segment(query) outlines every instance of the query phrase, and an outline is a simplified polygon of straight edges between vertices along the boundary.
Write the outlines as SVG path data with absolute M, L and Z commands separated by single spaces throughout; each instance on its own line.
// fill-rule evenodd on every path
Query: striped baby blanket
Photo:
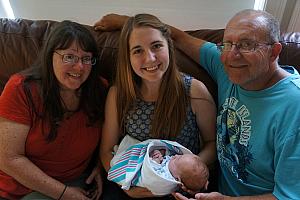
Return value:
M 166 153 L 169 155 L 182 154 L 191 153 L 190 151 L 178 143 L 176 142 L 165 140 L 151 139 L 141 142 L 135 139 L 128 135 L 127 134 L 121 142 L 115 155 L 111 162 L 111 167 L 108 173 L 108 180 L 115 182 L 122 186 L 122 189 L 129 190 L 131 186 L 139 186 L 148 188 L 153 194 L 159 196 L 169 194 L 175 190 L 180 182 L 174 180 L 166 179 L 160 175 L 155 172 L 151 164 L 149 154 L 152 150 L 157 149 L 163 148 L 167 149 Z

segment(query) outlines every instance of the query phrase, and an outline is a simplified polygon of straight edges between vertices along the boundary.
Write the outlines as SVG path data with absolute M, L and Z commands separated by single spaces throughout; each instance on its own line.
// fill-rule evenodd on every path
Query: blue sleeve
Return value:
M 284 142 L 280 148 L 278 152 L 275 152 L 275 159 L 274 163 L 275 167 L 275 178 L 274 176 L 275 185 L 273 193 L 277 199 L 300 199 L 300 170 L 298 169 L 300 165 L 300 129 L 299 126 L 294 135 L 288 137 Z
M 221 79 L 225 77 L 224 74 L 225 73 L 223 65 L 220 58 L 220 52 L 217 48 L 217 47 L 214 43 L 206 42 L 207 43 L 203 44 L 199 51 L 200 51 L 200 64 L 209 74 L 213 79 L 215 81 L 218 83 L 218 82 L 223 81 L 219 79 Z

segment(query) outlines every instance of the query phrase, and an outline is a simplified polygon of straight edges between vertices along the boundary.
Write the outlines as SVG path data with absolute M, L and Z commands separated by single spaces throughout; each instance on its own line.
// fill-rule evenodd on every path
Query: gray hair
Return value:
M 261 23 L 262 28 L 265 30 L 266 34 L 266 39 L 270 41 L 267 41 L 270 43 L 279 42 L 280 38 L 280 28 L 278 20 L 272 15 L 269 13 L 265 11 L 249 9 L 245 9 L 235 14 L 233 18 L 237 17 L 246 16 L 252 16 L 256 18 L 256 19 L 259 18 Z

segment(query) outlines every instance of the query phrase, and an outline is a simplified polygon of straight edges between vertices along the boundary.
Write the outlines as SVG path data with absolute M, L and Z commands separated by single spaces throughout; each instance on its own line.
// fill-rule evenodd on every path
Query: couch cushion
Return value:
M 46 32 L 49 32 L 49 27 L 56 22 L 50 21 L 35 21 L 19 19 L 14 20 L 4 19 L 0 19 L 0 92 L 3 88 L 8 79 L 11 75 L 24 69 L 31 65 L 34 61 L 40 49 L 44 39 L 47 34 Z
M 0 19 L 0 94 L 9 77 L 13 74 L 29 67 L 35 60 L 40 49 L 54 24 L 58 22 L 47 20 L 36 20 L 18 19 L 14 20 L 6 19 Z M 94 31 L 92 26 L 85 25 L 91 31 L 95 38 L 100 52 L 100 63 L 102 67 L 101 75 L 110 82 L 112 81 L 116 70 L 116 64 L 118 49 L 118 42 L 120 31 L 108 32 Z M 187 56 L 181 50 L 175 49 L 177 63 L 180 70 L 191 75 L 205 83 L 209 90 L 216 99 L 216 85 L 203 69 L 195 62 Z M 300 39 L 300 33 L 288 33 L 282 35 L 283 49 L 279 60 L 280 64 L 287 64 L 295 66 L 300 72 L 300 47 L 299 43 Z M 200 29 L 202 30 L 188 31 L 187 32 L 192 35 L 215 43 L 221 42 L 223 37 L 224 29 Z
M 288 33 L 282 34 L 281 42 L 283 47 L 282 51 L 280 55 L 279 63 L 285 65 L 291 65 L 295 67 L 300 73 L 300 32 L 291 32 L 293 33 Z

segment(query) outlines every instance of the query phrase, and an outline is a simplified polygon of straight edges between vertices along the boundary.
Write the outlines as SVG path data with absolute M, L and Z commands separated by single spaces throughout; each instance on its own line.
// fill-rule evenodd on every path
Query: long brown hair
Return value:
M 50 33 L 44 44 L 37 60 L 32 67 L 20 73 L 24 75 L 25 78 L 23 86 L 29 103 L 31 107 L 31 112 L 32 116 L 37 116 L 37 119 L 32 120 L 42 120 L 43 123 L 42 132 L 48 142 L 54 141 L 57 136 L 57 130 L 60 123 L 63 119 L 65 112 L 64 106 L 61 100 L 60 93 L 60 87 L 53 70 L 53 63 L 52 59 L 54 51 L 58 49 L 68 49 L 74 41 L 85 51 L 92 53 L 93 57 L 97 58 L 96 64 L 92 66 L 92 69 L 86 81 L 81 85 L 80 104 L 78 110 L 82 109 L 84 113 L 88 115 L 88 122 L 87 126 L 100 126 L 101 121 L 103 121 L 104 111 L 104 103 L 106 95 L 106 90 L 104 85 L 100 79 L 100 68 L 98 59 L 99 55 L 95 39 L 87 28 L 75 22 L 67 21 L 67 20 L 56 24 L 56 25 Z M 33 101 L 30 85 L 32 81 L 38 84 L 40 89 L 40 94 L 43 105 L 43 110 L 41 114 Z M 50 128 L 49 132 L 45 132 L 46 123 L 50 123 Z
M 130 60 L 129 41 L 130 36 L 134 28 L 141 27 L 148 27 L 159 30 L 168 43 L 169 53 L 169 65 L 167 70 L 163 76 L 159 91 L 159 96 L 155 104 L 154 114 L 152 118 L 150 134 L 151 137 L 156 138 L 172 139 L 179 134 L 181 130 L 186 117 L 187 107 L 189 99 L 186 93 L 182 76 L 177 67 L 174 56 L 174 46 L 170 35 L 170 31 L 167 25 L 163 23 L 155 16 L 148 14 L 138 14 L 128 19 L 123 28 L 120 37 L 120 38 L 115 85 L 117 89 L 117 103 L 118 119 L 121 126 L 121 130 L 124 130 L 124 125 L 125 117 L 132 106 L 134 106 L 137 98 L 141 98 L 140 89 L 142 80 L 139 76 L 135 74 L 132 68 Z

